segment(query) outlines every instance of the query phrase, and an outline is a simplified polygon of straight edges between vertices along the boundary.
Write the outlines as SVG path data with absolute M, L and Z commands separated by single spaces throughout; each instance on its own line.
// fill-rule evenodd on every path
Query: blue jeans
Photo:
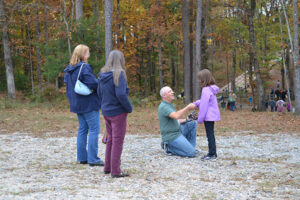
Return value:
M 231 111 L 234 111 L 235 109 L 235 101 L 234 101 L 230 103 L 230 107 Z
M 77 137 L 77 161 L 80 162 L 84 161 L 88 161 L 88 163 L 95 163 L 100 161 L 100 158 L 96 155 L 98 155 L 98 137 L 100 130 L 100 120 L 99 111 L 92 111 L 90 112 L 81 114 L 77 114 L 79 123 L 79 127 Z M 88 141 L 88 152 L 86 148 L 87 144 L 87 136 L 89 132 Z
M 191 121 L 181 125 L 181 130 L 182 134 L 177 137 L 177 138 L 170 142 L 168 142 L 168 151 L 175 155 L 186 157 L 194 157 L 196 153 L 195 149 L 196 143 L 197 121 Z

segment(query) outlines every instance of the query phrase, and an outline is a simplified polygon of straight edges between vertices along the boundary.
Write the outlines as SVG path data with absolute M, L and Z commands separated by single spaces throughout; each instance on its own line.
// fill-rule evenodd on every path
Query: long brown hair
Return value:
M 119 83 L 119 78 L 122 72 L 124 72 L 125 79 L 127 79 L 125 71 L 126 67 L 125 64 L 125 60 L 124 55 L 121 51 L 117 50 L 112 50 L 114 51 L 111 51 L 106 62 L 105 66 L 101 69 L 101 73 L 104 73 L 109 71 L 113 71 L 113 75 L 114 83 L 117 87 Z
M 86 53 L 89 49 L 89 47 L 85 45 L 81 44 L 80 44 L 76 46 L 73 52 L 72 56 L 70 60 L 70 65 L 75 65 L 81 61 L 85 60 L 84 59 L 84 57 Z
M 202 88 L 208 86 L 215 84 L 215 80 L 211 73 L 208 69 L 204 69 L 200 71 L 199 70 L 198 74 L 197 74 L 200 85 Z

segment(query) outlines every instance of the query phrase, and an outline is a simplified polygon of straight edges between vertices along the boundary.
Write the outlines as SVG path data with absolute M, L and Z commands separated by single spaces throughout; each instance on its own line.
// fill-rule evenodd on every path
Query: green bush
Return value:
M 57 100 L 60 96 L 63 96 L 59 93 L 60 92 L 56 90 L 55 86 L 51 85 L 49 85 L 45 87 L 39 92 L 36 88 L 35 93 L 35 94 L 30 96 L 29 98 L 30 98 L 32 102 L 42 103 L 45 102 L 53 102 Z
M 17 90 L 26 91 L 30 91 L 31 87 L 30 81 L 28 77 L 23 73 L 21 72 L 23 71 L 17 71 L 14 75 L 15 82 L 15 86 Z

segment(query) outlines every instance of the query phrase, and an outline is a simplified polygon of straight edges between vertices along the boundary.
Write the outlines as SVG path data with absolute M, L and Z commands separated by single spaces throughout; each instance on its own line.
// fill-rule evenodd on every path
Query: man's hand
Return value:
M 191 103 L 187 106 L 188 110 L 191 110 L 196 108 L 196 105 L 192 103 Z
M 174 112 L 170 113 L 169 117 L 177 120 L 183 117 L 187 111 L 194 109 L 196 106 L 192 103 L 191 103 L 184 108 L 176 112 Z

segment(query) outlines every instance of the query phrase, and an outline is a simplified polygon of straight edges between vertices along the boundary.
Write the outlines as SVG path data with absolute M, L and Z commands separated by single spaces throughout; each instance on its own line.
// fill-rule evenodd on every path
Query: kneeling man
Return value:
M 197 124 L 195 120 L 182 119 L 186 112 L 194 108 L 194 104 L 190 104 L 184 108 L 178 111 L 176 111 L 172 102 L 174 99 L 174 91 L 169 87 L 168 86 L 161 88 L 160 93 L 162 101 L 158 108 L 158 114 L 160 125 L 160 130 L 162 138 L 162 148 L 168 153 L 185 157 L 194 157 L 198 151 L 195 150 L 196 142 L 196 134 Z

